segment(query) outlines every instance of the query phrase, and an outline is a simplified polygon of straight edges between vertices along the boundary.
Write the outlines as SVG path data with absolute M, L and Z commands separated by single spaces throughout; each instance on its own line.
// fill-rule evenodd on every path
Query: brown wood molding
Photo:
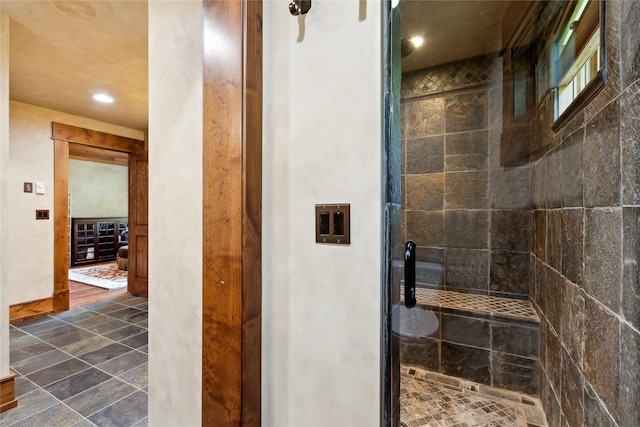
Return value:
M 40 317 L 53 313 L 55 311 L 54 306 L 54 298 L 52 297 L 42 299 L 11 305 L 9 315 L 11 324 L 13 323 L 33 318 Z
M 126 152 L 140 152 L 145 150 L 144 141 L 119 136 L 97 131 L 54 122 L 52 122 L 52 139 L 65 141 L 112 150 Z
M 128 166 L 129 159 L 128 153 L 105 149 L 74 143 L 69 143 L 69 159 L 88 161 L 115 165 Z
M 259 426 L 261 422 L 261 283 L 262 76 L 262 2 L 250 0 L 232 2 L 221 0 L 206 0 L 204 6 L 204 28 L 216 28 L 216 33 L 225 35 L 226 53 L 204 50 L 203 229 L 203 406 L 202 426 Z
M 57 312 L 68 310 L 70 305 L 70 298 L 68 286 L 67 282 L 67 288 L 54 291 L 53 296 L 53 303 L 54 311 Z
M 69 209 L 68 186 L 68 174 L 69 142 L 62 140 L 54 140 L 54 295 L 66 289 L 68 293 L 68 277 L 69 255 L 68 251 L 69 243 Z M 63 311 L 69 309 L 67 293 L 65 306 L 65 299 L 57 298 L 55 308 L 57 312 Z
M 8 371 L 11 372 L 7 376 L 0 378 L 0 413 L 16 407 L 18 404 L 15 394 L 15 385 L 14 381 L 16 374 L 12 371 Z
M 131 153 L 129 161 L 129 239 L 128 262 L 128 290 L 132 295 L 148 297 L 148 267 L 147 263 L 148 257 L 148 152 L 142 153 Z

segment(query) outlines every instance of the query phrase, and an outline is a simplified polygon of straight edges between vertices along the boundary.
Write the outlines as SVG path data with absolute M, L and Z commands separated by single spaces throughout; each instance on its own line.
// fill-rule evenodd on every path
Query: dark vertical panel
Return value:
M 148 293 L 148 268 L 147 264 L 148 252 L 148 152 L 131 153 L 129 157 L 129 219 L 128 284 L 128 289 L 131 294 L 146 297 Z

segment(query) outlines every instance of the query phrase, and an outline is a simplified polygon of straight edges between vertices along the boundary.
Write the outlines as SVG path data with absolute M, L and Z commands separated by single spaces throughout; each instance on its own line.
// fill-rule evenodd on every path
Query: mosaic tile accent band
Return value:
M 422 305 L 450 309 L 459 310 L 482 314 L 488 314 L 494 316 L 512 319 L 525 320 L 535 323 L 539 323 L 539 319 L 530 302 L 528 301 L 465 293 L 435 289 L 423 288 L 416 288 L 416 295 L 417 303 Z M 400 287 L 401 299 L 404 297 L 404 288 Z
M 410 98 L 438 93 L 471 85 L 490 82 L 501 78 L 503 73 L 503 66 L 502 59 L 498 53 L 494 53 L 441 65 L 431 68 L 429 73 L 420 70 L 402 74 L 402 98 Z

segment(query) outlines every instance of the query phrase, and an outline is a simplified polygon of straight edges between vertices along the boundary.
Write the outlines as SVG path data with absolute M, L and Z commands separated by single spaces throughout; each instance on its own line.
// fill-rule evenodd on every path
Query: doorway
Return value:
M 128 275 L 128 291 L 134 295 L 147 296 L 146 265 L 147 247 L 146 243 L 147 191 L 147 172 L 148 168 L 144 148 L 144 141 L 135 140 L 58 123 L 53 123 L 52 129 L 54 144 L 54 173 L 55 177 L 54 212 L 54 311 L 63 311 L 69 309 L 69 230 L 68 165 L 70 152 L 78 152 L 91 153 L 82 155 L 103 157 L 110 152 L 121 153 L 113 156 L 121 159 L 126 155 L 129 168 L 129 229 L 135 230 L 130 235 L 134 241 L 130 243 L 129 264 L 135 273 Z
M 128 181 L 129 154 L 125 153 L 88 147 L 70 142 L 69 169 L 70 263 L 69 280 L 70 308 L 85 305 L 123 295 L 127 293 L 128 211 L 129 188 Z

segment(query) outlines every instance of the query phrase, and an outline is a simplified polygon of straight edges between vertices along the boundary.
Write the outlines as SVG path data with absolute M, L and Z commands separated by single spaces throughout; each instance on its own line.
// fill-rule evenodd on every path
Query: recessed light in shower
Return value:
M 401 39 L 401 57 L 403 58 L 409 55 L 415 51 L 419 47 L 424 43 L 424 38 L 416 36 L 411 38 L 405 38 Z
M 100 94 L 95 94 L 93 97 L 93 99 L 99 102 L 106 103 L 113 103 L 114 101 L 114 99 L 110 96 L 106 94 L 102 93 L 98 93 Z
M 424 39 L 422 37 L 418 37 L 418 36 L 410 39 L 410 40 L 417 49 L 419 47 L 424 43 Z

